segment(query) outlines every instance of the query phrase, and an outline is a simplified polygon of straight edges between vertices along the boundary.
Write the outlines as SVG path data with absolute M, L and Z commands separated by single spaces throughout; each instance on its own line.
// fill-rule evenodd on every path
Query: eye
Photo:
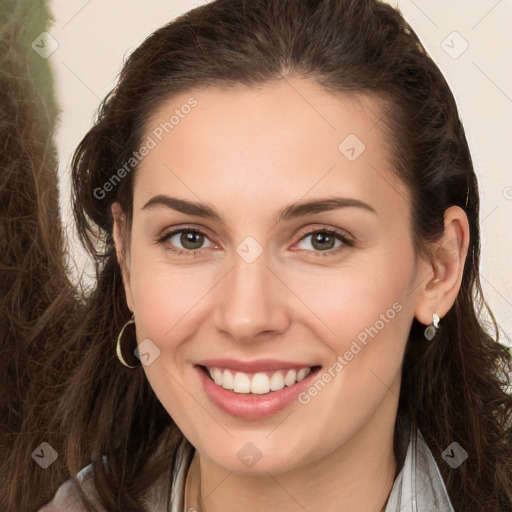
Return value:
M 165 234 L 156 241 L 163 246 L 167 250 L 176 254 L 194 256 L 199 255 L 205 248 L 212 247 L 216 247 L 204 232 L 196 228 L 182 227 Z M 343 233 L 333 229 L 323 228 L 321 229 L 311 230 L 302 235 L 298 243 L 304 245 L 298 249 L 310 251 L 316 256 L 327 256 L 337 254 L 346 247 L 354 246 L 354 242 Z M 205 242 L 209 242 L 206 247 L 203 246 Z M 309 237 L 310 241 L 306 242 Z
M 331 229 L 323 228 L 310 231 L 301 237 L 299 242 L 305 245 L 299 249 L 312 250 L 316 256 L 326 256 L 339 253 L 346 246 L 350 247 L 354 245 L 353 241 L 351 240 L 341 232 Z M 305 242 L 309 239 L 309 242 Z
M 192 255 L 194 256 L 202 252 L 203 246 L 206 240 L 210 244 L 206 247 L 214 247 L 215 245 L 210 241 L 205 233 L 197 229 L 184 227 L 167 233 L 158 240 L 159 243 L 165 246 L 165 249 L 178 254 Z

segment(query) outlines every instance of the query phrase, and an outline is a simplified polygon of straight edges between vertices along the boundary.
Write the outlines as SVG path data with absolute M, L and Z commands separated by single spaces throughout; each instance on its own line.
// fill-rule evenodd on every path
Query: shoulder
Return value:
M 63 483 L 59 488 L 53 499 L 47 504 L 38 510 L 38 512 L 55 512 L 65 510 L 72 512 L 81 512 L 86 510 L 83 505 L 73 480 L 70 480 Z
M 183 437 L 177 451 L 175 468 L 172 477 L 171 491 L 172 495 L 173 511 L 183 509 L 185 483 L 187 472 L 195 451 L 192 445 Z M 87 512 L 82 501 L 76 483 L 70 478 L 60 486 L 50 502 L 36 512 L 60 512 L 64 510 L 68 512 Z M 169 496 L 169 474 L 163 474 L 148 490 L 144 497 L 144 504 L 150 510 L 157 512 L 167 511 L 167 504 Z M 92 464 L 83 469 L 76 476 L 87 497 L 99 512 L 106 512 L 101 505 L 94 483 Z
M 38 510 L 38 512 L 59 512 L 65 510 L 68 512 L 86 512 L 86 509 L 81 499 L 77 486 L 73 480 L 70 479 L 61 484 L 53 498 L 50 502 Z M 87 466 L 77 474 L 77 479 L 79 480 L 86 495 L 100 512 L 105 510 L 99 506 L 92 476 L 92 466 Z

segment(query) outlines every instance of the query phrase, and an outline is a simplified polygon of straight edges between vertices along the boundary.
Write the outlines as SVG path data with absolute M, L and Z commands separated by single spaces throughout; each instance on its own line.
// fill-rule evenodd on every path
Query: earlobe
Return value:
M 444 233 L 441 239 L 430 247 L 431 259 L 429 263 L 425 263 L 429 277 L 420 286 L 420 291 L 416 305 L 415 315 L 418 321 L 425 325 L 431 325 L 435 314 L 443 318 L 453 305 L 459 292 L 469 245 L 469 223 L 465 212 L 459 206 L 452 206 L 445 211 L 444 220 Z

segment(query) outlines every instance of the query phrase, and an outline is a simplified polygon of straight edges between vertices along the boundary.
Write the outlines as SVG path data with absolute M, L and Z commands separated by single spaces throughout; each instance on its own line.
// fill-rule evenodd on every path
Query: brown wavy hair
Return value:
M 409 422 L 421 430 L 439 466 L 455 509 L 463 511 L 512 511 L 512 398 L 508 393 L 512 365 L 509 350 L 499 342 L 499 328 L 484 299 L 479 278 L 480 241 L 478 185 L 456 103 L 444 77 L 398 10 L 376 0 L 217 0 L 186 13 L 153 33 L 127 59 L 117 84 L 101 104 L 95 124 L 79 144 L 72 161 L 74 212 L 82 243 L 96 261 L 96 287 L 82 300 L 82 312 L 73 334 L 61 343 L 60 351 L 80 355 L 80 363 L 65 384 L 66 392 L 60 401 L 55 428 L 67 433 L 64 449 L 70 475 L 74 475 L 86 464 L 93 463 L 95 485 L 107 510 L 143 511 L 143 493 L 161 476 L 173 470 L 177 445 L 183 436 L 152 391 L 141 367 L 131 371 L 118 363 L 114 348 L 118 333 L 131 314 L 128 310 L 112 236 L 113 222 L 110 206 L 118 200 L 131 223 L 134 170 L 100 199 L 96 193 L 141 145 L 149 118 L 162 103 L 183 92 L 208 86 L 256 85 L 293 76 L 312 77 L 329 92 L 344 95 L 370 94 L 384 107 L 380 126 L 389 144 L 398 177 L 407 185 L 412 197 L 412 233 L 417 253 L 429 256 L 429 245 L 443 237 L 445 210 L 454 204 L 466 211 L 470 228 L 470 241 L 460 291 L 433 342 L 423 336 L 424 327 L 414 319 L 407 344 L 395 433 L 395 456 L 403 461 L 401 446 Z M 440 453 L 455 440 L 469 453 L 468 459 L 456 469 L 449 468 Z M 490 326 L 479 319 L 485 309 L 490 314 Z
M 0 145 L 2 157 L 0 169 L 0 511 L 27 512 L 51 497 L 55 485 L 70 474 L 61 456 L 45 471 L 30 456 L 43 441 L 60 451 L 66 433 L 53 428 L 53 415 L 64 388 L 64 382 L 78 364 L 79 354 L 62 357 L 60 350 L 61 336 L 72 329 L 80 309 L 77 291 L 68 278 L 66 268 L 65 238 L 59 216 L 57 156 L 53 141 L 53 133 L 58 112 L 53 93 L 53 82 L 49 62 L 35 53 L 31 46 L 36 37 L 48 28 L 50 14 L 45 1 L 3 0 L 0 4 Z

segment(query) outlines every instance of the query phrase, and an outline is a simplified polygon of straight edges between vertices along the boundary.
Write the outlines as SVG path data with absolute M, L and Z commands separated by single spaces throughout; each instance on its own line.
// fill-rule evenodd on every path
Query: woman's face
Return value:
M 396 413 L 404 348 L 419 298 L 417 285 L 423 277 L 413 250 L 408 190 L 394 175 L 389 152 L 381 131 L 384 112 L 369 97 L 334 97 L 310 79 L 295 78 L 254 88 L 208 89 L 175 96 L 155 112 L 147 125 L 134 186 L 133 225 L 124 269 L 128 304 L 135 314 L 138 343 L 149 383 L 170 415 L 203 457 L 231 471 L 260 473 L 288 471 L 357 445 L 391 437 Z M 206 375 L 208 366 L 217 383 Z

